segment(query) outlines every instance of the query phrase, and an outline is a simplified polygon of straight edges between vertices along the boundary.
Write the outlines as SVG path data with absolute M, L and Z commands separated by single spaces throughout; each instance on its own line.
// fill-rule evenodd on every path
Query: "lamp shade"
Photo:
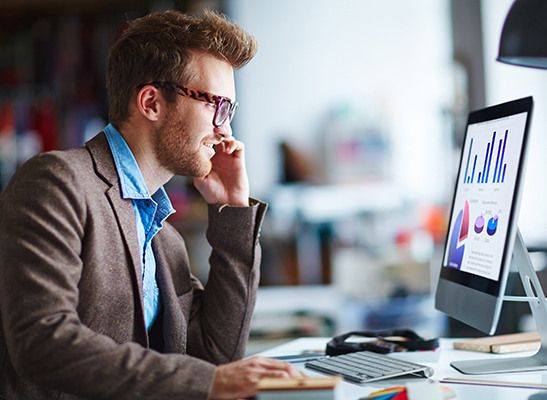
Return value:
M 517 0 L 511 8 L 506 18 L 501 35 L 499 51 L 497 60 L 505 63 L 535 68 L 547 69 L 547 0 Z

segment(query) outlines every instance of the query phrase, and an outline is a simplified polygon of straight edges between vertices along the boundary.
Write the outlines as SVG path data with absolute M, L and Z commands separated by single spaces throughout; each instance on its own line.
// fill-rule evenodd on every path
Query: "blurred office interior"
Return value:
M 16 2 L 0 0 L 0 189 L 4 187 L 19 165 L 38 152 L 79 146 L 106 126 L 108 105 L 104 83 L 105 62 L 109 49 L 129 20 L 153 11 L 175 9 L 196 14 L 208 7 L 225 13 L 258 38 L 259 50 L 253 62 L 236 73 L 238 112 L 232 123 L 235 136 L 244 142 L 252 195 L 271 204 L 261 235 L 263 254 L 260 288 L 249 353 L 260 349 L 260 343 L 308 335 L 328 336 L 352 330 L 413 329 L 424 336 L 466 336 L 481 335 L 435 311 L 432 298 L 440 266 L 448 216 L 468 111 L 530 95 L 536 99 L 529 157 L 519 225 L 526 243 L 539 251 L 547 246 L 547 184 L 543 171 L 547 170 L 547 112 L 547 72 L 496 63 L 500 32 L 512 0 L 275 0 L 20 0 Z M 175 177 L 167 186 L 177 213 L 170 218 L 188 242 L 195 275 L 207 281 L 206 207 L 188 179 Z M 531 329 L 525 305 L 506 310 L 497 333 Z M 536 268 L 544 269 L 544 251 L 533 252 Z

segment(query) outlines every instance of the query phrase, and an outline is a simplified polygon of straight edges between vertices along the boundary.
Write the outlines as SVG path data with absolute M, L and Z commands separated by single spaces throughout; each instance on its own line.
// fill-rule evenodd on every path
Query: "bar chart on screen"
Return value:
M 499 135 L 496 141 L 497 131 L 493 132 L 490 140 L 482 146 L 476 143 L 472 137 L 467 158 L 463 184 L 485 184 L 489 183 L 498 184 L 504 183 L 507 164 L 505 161 L 505 152 L 509 131 L 507 128 L 503 135 Z

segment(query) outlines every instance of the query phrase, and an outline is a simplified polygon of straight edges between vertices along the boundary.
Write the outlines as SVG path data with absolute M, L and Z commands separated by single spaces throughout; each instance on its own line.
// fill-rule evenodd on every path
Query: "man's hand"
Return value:
M 249 184 L 245 166 L 244 153 L 244 143 L 235 140 L 232 136 L 223 140 L 220 144 L 216 146 L 216 153 L 211 160 L 212 164 L 212 169 L 207 176 L 200 178 L 194 178 L 194 184 L 209 204 L 215 204 L 222 205 L 227 204 L 233 206 L 249 206 Z
M 227 364 L 218 366 L 215 371 L 210 399 L 236 399 L 254 396 L 257 392 L 257 385 L 262 378 L 303 378 L 306 376 L 289 363 L 282 361 L 259 356 L 255 356 L 248 359 L 242 360 Z

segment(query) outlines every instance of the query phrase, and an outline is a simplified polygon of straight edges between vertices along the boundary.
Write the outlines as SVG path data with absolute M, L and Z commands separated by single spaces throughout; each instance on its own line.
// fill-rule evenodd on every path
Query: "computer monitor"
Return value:
M 515 259 L 528 296 L 523 300 L 535 303 L 544 296 L 517 227 L 520 200 L 523 183 L 529 131 L 533 102 L 531 96 L 472 112 L 469 115 L 452 205 L 444 255 L 435 297 L 436 308 L 454 318 L 491 335 L 495 333 L 505 295 L 506 284 L 511 264 Z M 465 362 L 450 364 L 464 373 L 484 373 L 507 372 L 519 363 L 510 366 L 502 364 Z M 528 357 L 520 371 L 540 368 L 537 358 L 529 362 Z M 542 308 L 547 320 L 547 308 L 545 300 L 541 300 Z

